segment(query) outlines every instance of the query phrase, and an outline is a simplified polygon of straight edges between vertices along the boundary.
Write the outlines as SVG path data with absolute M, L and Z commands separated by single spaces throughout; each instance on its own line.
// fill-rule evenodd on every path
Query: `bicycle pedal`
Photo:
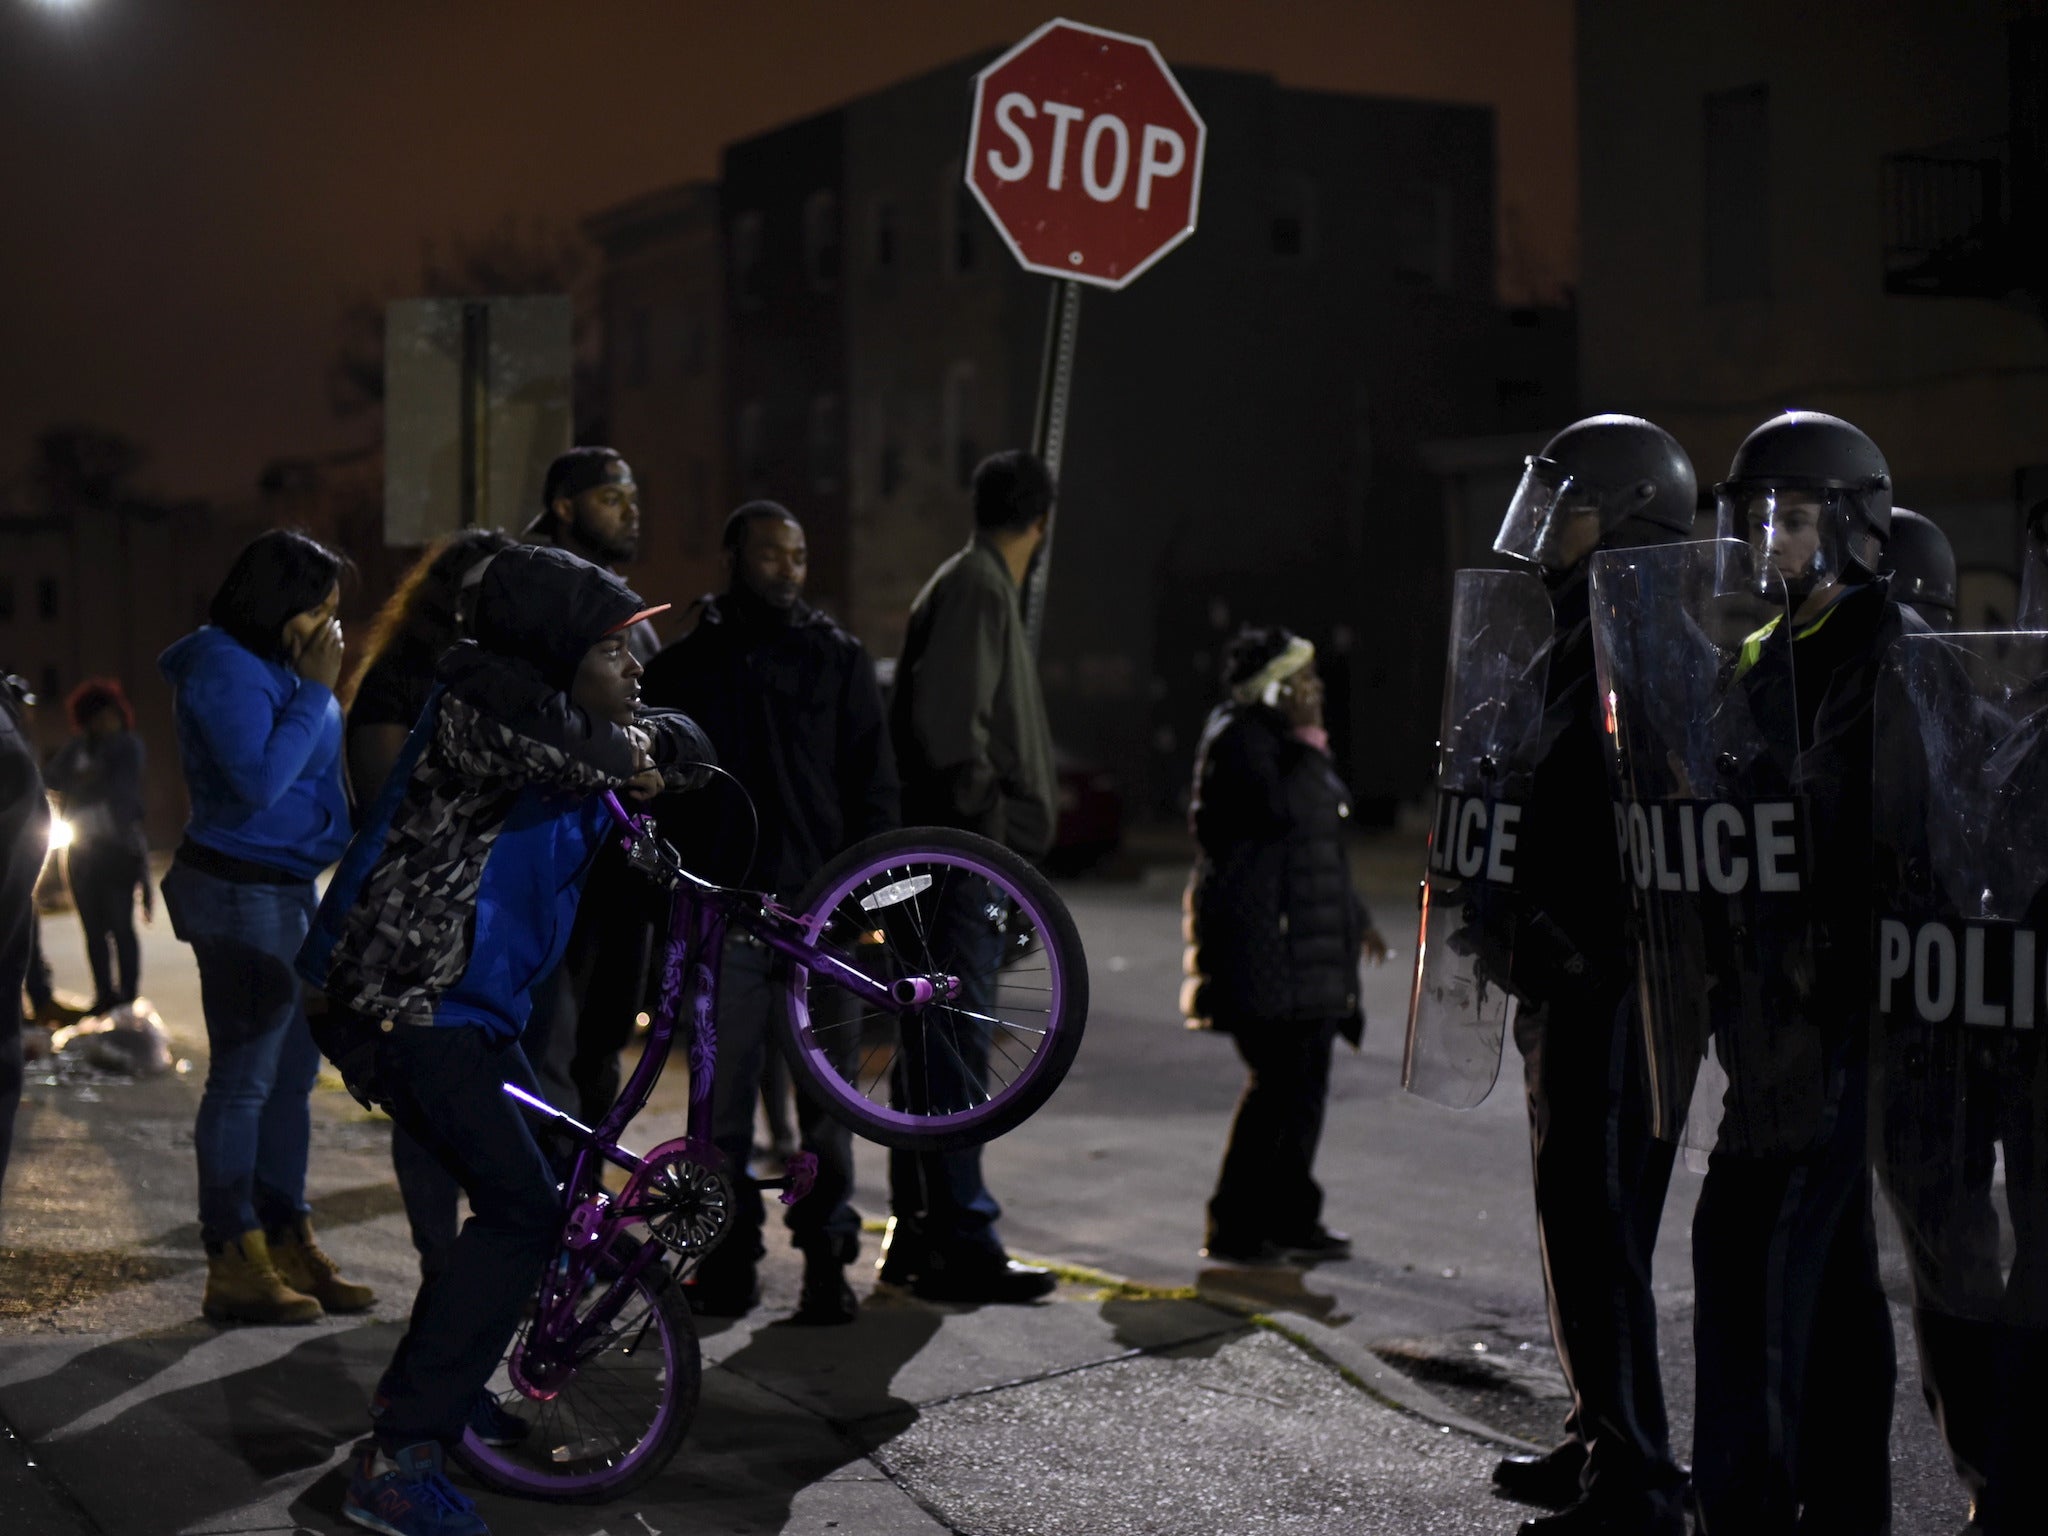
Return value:
M 781 1178 L 751 1180 L 758 1190 L 779 1190 L 780 1204 L 793 1205 L 810 1193 L 815 1186 L 818 1169 L 818 1158 L 814 1153 L 798 1152 L 789 1156 L 785 1163 L 785 1173 Z

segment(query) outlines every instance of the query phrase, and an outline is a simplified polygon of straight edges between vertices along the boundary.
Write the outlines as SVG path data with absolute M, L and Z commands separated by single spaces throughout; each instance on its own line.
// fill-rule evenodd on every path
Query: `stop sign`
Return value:
M 1054 19 L 977 75 L 966 169 L 967 184 L 1025 269 L 1114 289 L 1122 288 L 1195 230 L 1206 128 L 1150 41 Z

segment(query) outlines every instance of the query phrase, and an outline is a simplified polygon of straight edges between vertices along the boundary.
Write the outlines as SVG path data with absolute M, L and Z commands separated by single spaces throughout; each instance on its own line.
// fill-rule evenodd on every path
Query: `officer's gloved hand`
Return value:
M 678 711 L 643 707 L 636 714 L 634 726 L 646 736 L 649 755 L 667 791 L 692 791 L 704 787 L 713 778 L 710 770 L 717 762 L 716 752 L 707 736 L 688 716 Z

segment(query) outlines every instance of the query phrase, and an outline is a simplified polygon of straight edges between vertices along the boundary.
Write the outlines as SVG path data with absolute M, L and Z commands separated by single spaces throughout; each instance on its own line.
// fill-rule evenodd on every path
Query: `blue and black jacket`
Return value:
M 561 963 L 586 875 L 610 825 L 601 794 L 622 787 L 640 768 L 643 741 L 671 789 L 695 782 L 692 765 L 714 761 L 710 745 L 686 716 L 644 711 L 631 730 L 591 718 L 528 662 L 492 653 L 465 641 L 443 658 L 436 687 L 375 804 L 369 809 L 330 885 L 297 963 L 302 977 L 363 1018 L 409 1025 L 468 1025 L 505 1040 L 519 1036 L 531 1011 L 533 987 Z

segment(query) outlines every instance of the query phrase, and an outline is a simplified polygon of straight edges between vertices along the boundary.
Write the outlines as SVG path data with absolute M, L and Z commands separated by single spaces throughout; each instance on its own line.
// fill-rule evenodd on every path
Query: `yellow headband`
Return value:
M 1233 701 L 1242 704 L 1258 703 L 1270 689 L 1301 671 L 1315 660 L 1315 649 L 1310 641 L 1296 636 L 1286 647 L 1257 673 L 1230 689 Z

